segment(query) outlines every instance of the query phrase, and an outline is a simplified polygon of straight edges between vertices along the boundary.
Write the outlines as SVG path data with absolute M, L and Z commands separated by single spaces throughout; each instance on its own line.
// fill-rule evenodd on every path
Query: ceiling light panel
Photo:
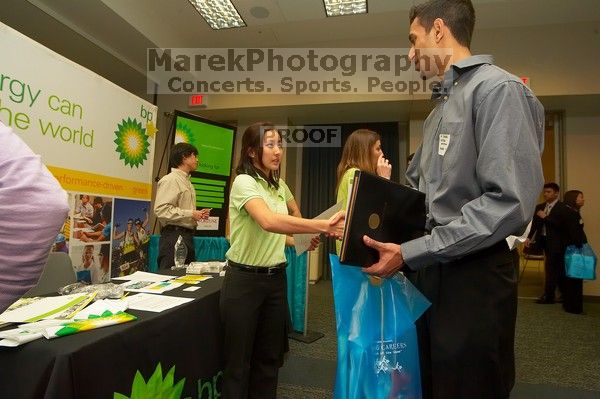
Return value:
M 195 7 L 210 26 L 214 29 L 223 29 L 241 27 L 247 26 L 237 10 L 230 0 L 189 0 L 191 4 Z
M 325 7 L 328 18 L 329 17 L 347 15 L 359 14 L 363 14 L 367 13 L 367 0 L 323 0 Z

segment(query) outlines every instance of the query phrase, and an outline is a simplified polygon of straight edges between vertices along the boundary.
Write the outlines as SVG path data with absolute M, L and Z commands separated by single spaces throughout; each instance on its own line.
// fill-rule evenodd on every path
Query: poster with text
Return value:
M 0 22 L 0 52 L 2 59 L 0 66 L 0 121 L 14 130 L 43 161 L 65 190 L 70 193 L 71 211 L 53 246 L 53 250 L 70 253 L 75 269 L 84 255 L 97 257 L 108 249 L 109 254 L 123 252 L 121 248 L 113 248 L 115 223 L 113 206 L 117 199 L 133 200 L 147 203 L 151 200 L 152 174 L 156 128 L 157 107 L 143 100 L 93 72 L 67 59 Z M 107 270 L 100 268 L 110 276 L 110 264 Z M 91 277 L 91 281 L 105 279 Z

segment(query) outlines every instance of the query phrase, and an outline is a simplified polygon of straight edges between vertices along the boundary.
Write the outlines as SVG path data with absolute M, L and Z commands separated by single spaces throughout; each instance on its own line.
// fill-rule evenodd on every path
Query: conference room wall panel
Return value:
M 584 193 L 585 204 L 581 212 L 585 225 L 585 230 L 589 243 L 600 254 L 600 185 L 598 184 L 597 173 L 598 158 L 600 149 L 600 116 L 576 116 L 570 117 L 567 110 L 565 121 L 565 163 L 566 181 L 561 188 L 562 193 L 576 188 Z M 600 280 L 584 282 L 584 295 L 600 296 Z
M 600 59 L 600 21 L 511 28 L 485 29 L 479 28 L 474 34 L 472 49 L 475 53 L 493 54 L 496 64 L 519 76 L 526 76 L 531 78 L 531 87 L 538 96 L 600 94 L 600 82 L 597 78 L 597 66 Z

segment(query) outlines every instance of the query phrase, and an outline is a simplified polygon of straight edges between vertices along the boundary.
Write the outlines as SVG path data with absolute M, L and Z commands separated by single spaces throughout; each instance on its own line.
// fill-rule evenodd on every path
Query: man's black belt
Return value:
M 283 272 L 287 265 L 286 261 L 277 265 L 268 267 L 264 266 L 256 266 L 240 264 L 232 261 L 228 259 L 227 263 L 229 267 L 236 270 L 250 273 L 263 274 L 275 274 Z
M 195 231 L 194 229 L 176 225 L 170 225 L 170 224 L 163 227 L 162 227 L 161 231 L 165 232 L 172 231 L 178 231 L 190 233 L 195 233 Z
M 505 239 L 503 239 L 491 246 L 477 251 L 466 255 L 456 260 L 456 261 L 461 262 L 472 261 L 476 259 L 498 255 L 505 253 L 510 253 L 511 251 Z

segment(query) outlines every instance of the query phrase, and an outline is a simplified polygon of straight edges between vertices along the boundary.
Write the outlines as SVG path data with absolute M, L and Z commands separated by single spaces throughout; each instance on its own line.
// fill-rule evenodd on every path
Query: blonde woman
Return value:
M 389 162 L 385 157 L 381 149 L 381 142 L 379 134 L 367 129 L 357 129 L 348 138 L 343 148 L 342 157 L 337 169 L 337 192 L 336 203 L 342 202 L 342 209 L 346 210 L 348 198 L 348 193 L 352 183 L 355 172 L 358 170 L 376 174 L 389 180 L 392 168 Z M 341 241 L 336 241 L 336 249 L 339 256 L 341 245 Z

